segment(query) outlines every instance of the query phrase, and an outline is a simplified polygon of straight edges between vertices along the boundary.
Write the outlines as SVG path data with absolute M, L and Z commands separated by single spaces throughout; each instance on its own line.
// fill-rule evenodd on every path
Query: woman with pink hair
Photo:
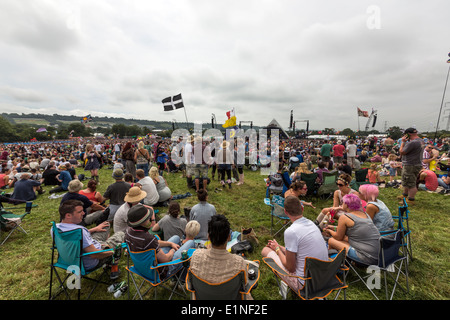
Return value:
M 329 226 L 324 230 L 330 237 L 328 241 L 328 245 L 329 249 L 335 249 L 339 251 L 345 248 L 349 257 L 353 260 L 368 264 L 378 264 L 379 239 L 380 234 L 369 215 L 362 211 L 362 204 L 360 198 L 354 194 L 348 194 L 343 197 L 343 208 L 345 213 L 341 215 L 338 221 L 338 226 Z
M 378 199 L 379 194 L 379 190 L 377 186 L 369 184 L 359 186 L 359 195 L 361 199 L 367 201 L 366 213 L 370 216 L 378 230 L 381 232 L 384 231 L 389 231 L 394 229 L 394 221 L 391 213 L 389 209 L 384 202 Z

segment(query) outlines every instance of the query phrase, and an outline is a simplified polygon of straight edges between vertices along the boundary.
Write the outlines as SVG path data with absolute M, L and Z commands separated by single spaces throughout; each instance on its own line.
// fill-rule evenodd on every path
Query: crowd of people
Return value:
M 0 187 L 4 192 L 3 196 L 13 200 L 32 201 L 46 192 L 41 186 L 54 186 L 49 192 L 52 198 L 62 197 L 59 205 L 60 221 L 56 226 L 63 231 L 78 228 L 83 230 L 83 247 L 86 252 L 98 251 L 125 242 L 132 252 L 154 249 L 159 263 L 180 259 L 182 250 L 197 248 L 191 260 L 191 266 L 194 273 L 213 283 L 219 283 L 232 276 L 247 263 L 243 257 L 231 254 L 226 246 L 234 234 L 228 219 L 217 212 L 214 204 L 208 202 L 208 192 L 234 189 L 233 184 L 244 186 L 244 167 L 250 164 L 238 160 L 238 156 L 252 151 L 253 146 L 246 140 L 236 140 L 234 144 L 225 141 L 213 148 L 213 142 L 192 136 L 184 143 L 167 139 L 157 139 L 141 141 L 117 140 L 73 141 L 63 143 L 26 145 L 22 144 L 1 145 Z M 306 256 L 327 261 L 330 249 L 344 249 L 351 258 L 366 263 L 376 263 L 380 233 L 394 229 L 394 223 L 389 208 L 379 197 L 379 187 L 402 187 L 401 199 L 414 206 L 418 190 L 450 194 L 450 178 L 438 172 L 449 168 L 446 164 L 449 143 L 448 139 L 435 142 L 420 138 L 416 129 L 408 128 L 400 139 L 394 141 L 391 137 L 366 139 L 330 140 L 281 140 L 278 154 L 279 166 L 273 176 L 287 170 L 292 182 L 283 194 L 285 213 L 293 224 L 284 231 L 284 247 L 274 238 L 260 251 L 262 256 L 271 258 L 293 276 L 282 280 L 295 291 L 303 285 L 304 260 Z M 316 186 L 321 186 L 324 172 L 338 172 L 337 189 L 332 195 L 332 206 L 320 209 L 317 219 L 312 221 L 303 216 L 304 205 L 316 209 L 314 203 L 300 200 L 308 191 L 307 183 L 302 180 L 302 174 L 317 173 Z M 173 195 L 164 176 L 178 172 L 186 179 L 187 194 Z M 99 171 L 104 165 L 111 169 L 113 182 L 109 184 L 103 194 L 97 191 L 100 182 Z M 113 254 L 104 252 L 83 258 L 87 270 L 94 268 Z M 188 210 L 182 210 L 177 200 L 191 195 L 190 189 L 194 190 L 199 202 Z M 356 189 L 352 185 L 355 173 L 364 167 L 368 167 L 366 181 Z M 167 277 L 178 271 L 178 267 L 170 266 L 161 271 L 161 277 Z M 209 187 L 210 179 L 215 179 L 216 169 L 222 189 Z M 164 217 L 158 217 L 158 207 L 165 207 L 169 210 Z M 199 145 L 202 155 L 201 160 L 196 159 L 194 147 Z M 267 156 L 274 152 L 267 146 Z M 82 168 L 82 173 L 77 174 L 75 168 Z M 257 166 L 265 166 L 258 160 Z

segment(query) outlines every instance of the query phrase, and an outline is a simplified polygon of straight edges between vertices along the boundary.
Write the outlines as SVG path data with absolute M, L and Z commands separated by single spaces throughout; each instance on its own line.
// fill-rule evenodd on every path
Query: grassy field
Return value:
M 2 275 L 0 282 L 0 300 L 48 300 L 51 252 L 50 221 L 58 221 L 58 209 L 60 199 L 48 199 L 49 186 L 44 188 L 48 192 L 39 196 L 34 203 L 38 205 L 24 221 L 23 226 L 28 235 L 16 231 L 0 249 L 0 268 Z M 409 295 L 405 295 L 398 288 L 394 300 L 447 300 L 450 296 L 450 273 L 448 230 L 450 223 L 450 197 L 426 192 L 419 192 L 416 198 L 416 205 L 410 208 L 410 225 L 412 232 L 413 260 L 409 263 L 410 289 Z M 210 203 L 214 204 L 218 212 L 228 217 L 234 230 L 240 231 L 242 227 L 253 227 L 261 244 L 247 258 L 253 260 L 261 260 L 261 249 L 271 237 L 269 207 L 264 204 L 265 190 L 264 176 L 257 172 L 245 170 L 245 184 L 214 193 L 215 187 L 221 187 L 217 179 L 208 186 Z M 273 274 L 263 263 L 260 268 L 261 276 L 258 287 L 252 293 L 255 300 L 281 300 Z M 393 214 L 397 214 L 398 206 L 397 196 L 402 192 L 398 189 L 386 188 L 381 190 L 380 199 L 386 203 Z M 188 191 L 185 179 L 181 178 L 181 174 L 168 174 L 164 173 L 173 194 L 183 194 Z M 347 289 L 347 300 L 369 300 L 374 299 L 363 285 L 356 283 Z M 321 208 L 330 206 L 331 201 L 312 198 L 315 209 L 306 206 L 304 214 L 309 219 L 315 219 Z M 100 170 L 100 185 L 98 190 L 103 193 L 113 180 L 111 176 L 112 170 L 105 167 Z M 100 287 L 90 299 L 99 300 L 113 300 L 113 295 L 106 292 L 106 288 Z M 179 200 L 182 207 L 195 205 L 199 200 L 195 196 Z M 125 259 L 120 262 L 122 280 L 126 280 Z M 167 208 L 159 208 L 161 218 L 166 212 Z M 283 244 L 282 236 L 278 236 L 277 240 Z M 78 168 L 77 172 L 82 173 L 84 169 Z M 11 210 L 15 212 L 21 212 L 21 210 Z M 384 298 L 382 290 L 379 294 Z M 152 299 L 152 295 L 146 298 Z

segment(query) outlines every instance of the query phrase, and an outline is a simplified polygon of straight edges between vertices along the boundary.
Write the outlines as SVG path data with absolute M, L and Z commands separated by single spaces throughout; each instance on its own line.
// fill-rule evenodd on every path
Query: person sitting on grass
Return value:
M 90 225 L 97 221 L 102 215 L 105 209 L 106 208 L 96 202 L 89 200 L 86 196 L 79 193 L 83 188 L 83 184 L 79 179 L 75 179 L 69 182 L 68 188 L 68 192 L 61 198 L 60 206 L 65 202 L 69 200 L 80 200 L 83 204 L 83 208 L 85 215 L 83 218 L 82 225 L 87 226 L 85 225 Z
M 101 193 L 97 191 L 97 184 L 98 184 L 96 180 L 92 179 L 88 181 L 87 188 L 79 191 L 79 194 L 85 195 L 88 199 L 101 205 L 104 205 L 105 198 L 103 197 Z
M 377 165 L 376 163 L 372 163 L 370 166 L 370 167 L 367 174 L 367 178 L 370 184 L 379 185 L 383 183 L 385 183 L 386 182 L 382 180 L 378 171 L 377 170 Z
M 59 175 L 55 176 L 60 183 L 60 185 L 50 190 L 49 193 L 55 193 L 65 191 L 67 191 L 69 183 L 73 180 L 70 174 L 66 169 L 66 165 L 60 165 L 58 168 L 59 172 L 60 171 Z
M 195 242 L 195 238 L 198 234 L 200 230 L 200 224 L 199 222 L 195 220 L 191 220 L 186 224 L 185 231 L 185 238 L 182 242 L 183 244 L 188 241 L 190 240 L 194 240 Z
M 425 191 L 436 191 L 437 188 L 439 184 L 438 183 L 438 179 L 435 173 L 432 171 L 428 169 L 423 169 L 419 171 L 418 182 L 419 180 L 418 190 Z
M 328 247 L 339 251 L 345 248 L 348 256 L 355 261 L 367 264 L 378 264 L 379 241 L 380 235 L 379 231 L 368 214 L 362 211 L 362 204 L 360 198 L 354 194 L 348 194 L 343 197 L 343 203 L 342 207 L 345 213 L 340 216 L 337 226 L 328 225 L 325 229 L 325 233 L 330 237 L 328 241 Z
M 176 235 L 180 237 L 181 239 L 185 238 L 185 231 L 187 220 L 179 216 L 180 212 L 180 204 L 175 201 L 170 201 L 168 209 L 168 214 L 164 216 L 161 220 L 152 227 L 152 231 L 155 232 L 162 230 L 164 235 L 164 240 L 167 241 L 173 236 Z
M 200 189 L 198 193 L 197 192 L 197 197 L 200 202 L 192 207 L 190 214 L 189 220 L 195 220 L 199 222 L 201 226 L 200 232 L 197 234 L 196 240 L 206 241 L 208 237 L 208 223 L 212 216 L 216 215 L 216 210 L 214 205 L 208 203 L 208 192 L 204 189 Z
M 285 198 L 284 207 L 285 213 L 293 224 L 284 231 L 284 239 L 285 247 L 279 245 L 276 240 L 269 240 L 267 246 L 262 249 L 261 255 L 264 257 L 270 257 L 283 269 L 294 276 L 304 277 L 304 266 L 306 257 L 310 257 L 322 260 L 328 260 L 328 251 L 325 240 L 316 225 L 310 220 L 303 216 L 303 209 L 298 198 L 293 196 L 289 196 Z M 295 277 L 282 277 L 283 281 L 296 292 L 303 286 L 303 280 Z

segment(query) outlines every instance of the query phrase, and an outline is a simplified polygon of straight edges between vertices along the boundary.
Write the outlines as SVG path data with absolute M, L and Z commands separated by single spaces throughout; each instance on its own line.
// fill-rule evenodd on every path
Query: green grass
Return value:
M 44 300 L 48 298 L 51 251 L 50 222 L 59 220 L 58 207 L 61 199 L 48 199 L 48 191 L 52 187 L 44 187 L 47 192 L 39 197 L 34 203 L 38 205 L 24 221 L 23 226 L 28 235 L 16 231 L 0 249 L 0 269 L 2 273 L 0 284 L 0 300 Z M 413 259 L 409 265 L 410 294 L 405 296 L 399 288 L 393 299 L 416 300 L 447 300 L 450 296 L 449 274 L 450 264 L 448 257 L 449 244 L 447 231 L 450 224 L 450 197 L 426 192 L 419 192 L 416 198 L 417 205 L 410 208 L 410 226 L 412 230 Z M 220 192 L 214 192 L 215 187 L 221 187 L 217 179 L 208 186 L 210 203 L 214 204 L 218 212 L 227 216 L 231 223 L 233 230 L 240 231 L 242 227 L 253 227 L 261 244 L 246 258 L 261 261 L 261 249 L 271 237 L 269 207 L 264 204 L 265 190 L 264 176 L 257 172 L 245 171 L 245 184 L 241 186 L 234 185 L 231 190 L 225 189 Z M 273 300 L 280 299 L 274 276 L 265 265 L 261 264 L 261 276 L 258 287 L 252 293 L 255 300 Z M 386 203 L 393 214 L 397 213 L 398 205 L 396 197 L 402 192 L 398 189 L 386 188 L 381 190 L 380 199 Z M 164 173 L 173 194 L 183 194 L 188 191 L 185 179 L 181 178 L 181 174 L 169 174 Z M 355 300 L 374 299 L 361 283 L 349 286 L 346 299 Z M 309 219 L 315 219 L 321 208 L 330 206 L 331 200 L 312 199 L 316 209 L 306 207 L 304 214 Z M 98 189 L 102 194 L 113 180 L 111 176 L 112 170 L 105 167 L 100 170 L 100 185 Z M 114 299 L 112 295 L 107 293 L 105 287 L 99 287 L 91 298 L 101 300 Z M 182 208 L 186 206 L 193 206 L 199 201 L 193 196 L 179 201 Z M 126 280 L 125 259 L 121 259 L 121 280 Z M 166 212 L 167 208 L 159 208 L 161 218 Z M 276 239 L 283 244 L 282 235 Z M 78 168 L 76 172 L 81 173 L 84 169 Z M 17 213 L 21 210 L 11 210 Z M 383 297 L 384 291 L 379 293 Z

